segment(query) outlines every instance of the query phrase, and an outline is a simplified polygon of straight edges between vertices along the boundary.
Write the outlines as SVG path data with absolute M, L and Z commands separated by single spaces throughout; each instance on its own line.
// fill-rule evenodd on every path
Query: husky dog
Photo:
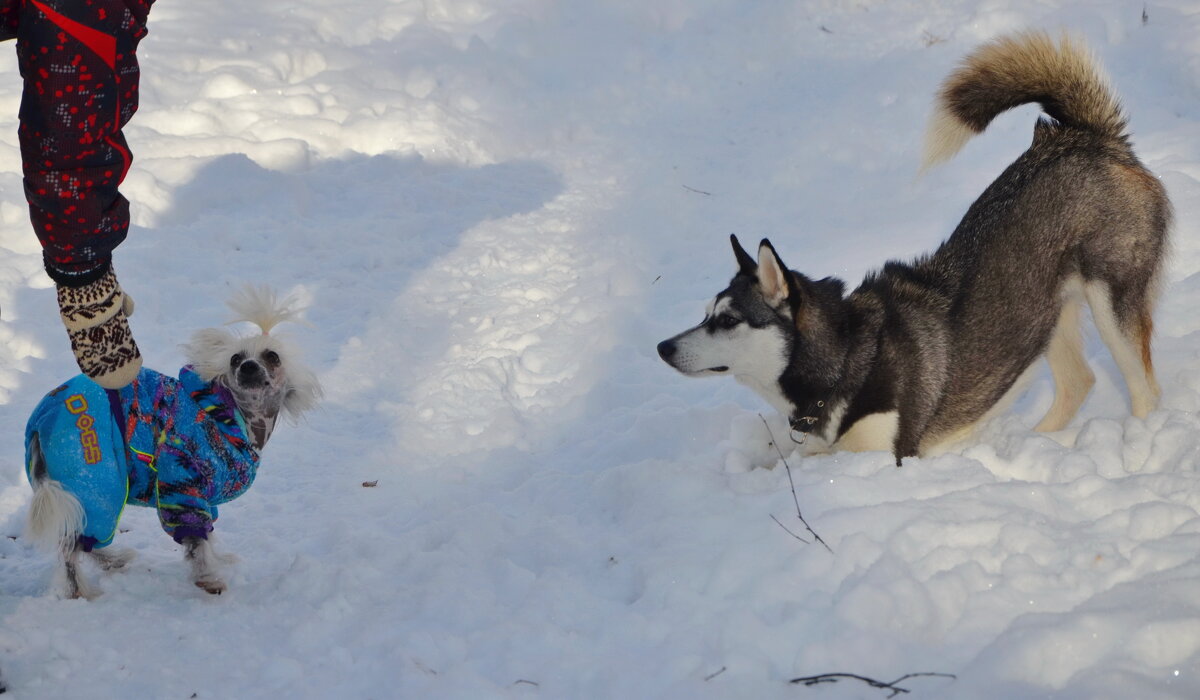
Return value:
M 293 418 L 314 406 L 321 392 L 315 375 L 300 362 L 292 346 L 268 332 L 279 323 L 296 318 L 298 311 L 289 299 L 279 301 L 271 290 L 249 288 L 229 303 L 240 318 L 258 326 L 262 334 L 242 337 L 218 328 L 198 331 L 186 347 L 189 363 L 176 379 L 143 367 L 131 385 L 119 390 L 105 390 L 81 374 L 51 392 L 34 410 L 26 429 L 26 469 L 34 491 L 27 531 L 32 540 L 57 553 L 67 596 L 92 598 L 97 594 L 83 578 L 79 569 L 80 552 L 86 553 L 104 570 L 122 569 L 132 560 L 132 550 L 109 551 L 124 504 L 156 507 L 162 528 L 184 547 L 194 585 L 216 595 L 226 588 L 217 571 L 219 560 L 208 540 L 219 505 L 243 494 L 253 481 L 262 451 L 281 413 Z
M 1043 33 L 1029 32 L 999 39 L 972 52 L 941 86 L 927 136 L 925 167 L 949 158 L 1000 113 L 1024 103 L 1039 102 L 1046 114 L 1034 127 L 1032 145 L 994 181 L 972 205 L 954 232 L 937 250 L 910 263 L 888 262 L 845 297 L 841 280 L 815 280 L 787 268 L 769 241 L 763 240 L 754 259 L 731 237 L 739 271 L 710 304 L 703 323 L 657 345 L 660 357 L 687 376 L 730 374 L 756 391 L 789 418 L 793 429 L 819 437 L 816 443 L 842 450 L 892 450 L 897 463 L 962 437 L 995 410 L 1037 358 L 1046 356 L 1056 385 L 1053 405 L 1035 429 L 1052 432 L 1068 425 L 1095 382 L 1082 351 L 1081 310 L 1085 301 L 1128 387 L 1133 415 L 1143 417 L 1156 406 L 1160 393 L 1151 362 L 1152 313 L 1172 212 L 1164 188 L 1133 154 L 1122 109 L 1086 49 L 1065 37 L 1057 43 Z

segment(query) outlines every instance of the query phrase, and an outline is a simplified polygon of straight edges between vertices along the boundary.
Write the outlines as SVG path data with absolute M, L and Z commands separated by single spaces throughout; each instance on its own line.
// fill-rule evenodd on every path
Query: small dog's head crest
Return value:
M 230 323 L 249 322 L 259 327 L 264 335 L 269 335 L 271 330 L 282 323 L 292 321 L 300 322 L 303 309 L 295 295 L 289 295 L 281 299 L 275 289 L 265 286 L 246 285 L 229 300 L 228 305 L 237 315 Z

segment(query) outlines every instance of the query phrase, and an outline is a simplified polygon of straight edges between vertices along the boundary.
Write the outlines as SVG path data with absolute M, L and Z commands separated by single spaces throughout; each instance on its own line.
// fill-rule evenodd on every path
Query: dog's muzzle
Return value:
M 238 368 L 236 374 L 237 380 L 239 385 L 249 388 L 263 386 L 268 382 L 268 375 L 262 366 L 257 362 L 253 360 L 245 360 Z
M 658 344 L 657 349 L 658 353 L 663 360 L 680 371 L 689 376 L 698 376 L 707 372 L 718 373 L 724 373 L 729 371 L 729 367 L 724 365 L 711 367 L 700 370 L 686 370 L 681 368 L 676 364 L 675 359 L 678 349 L 673 339 L 668 339 Z

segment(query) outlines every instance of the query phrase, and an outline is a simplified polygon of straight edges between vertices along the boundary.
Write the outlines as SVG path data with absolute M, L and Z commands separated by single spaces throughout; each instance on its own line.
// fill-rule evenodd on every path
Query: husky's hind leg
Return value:
M 1076 414 L 1095 383 L 1095 378 L 1084 356 L 1081 329 L 1081 311 L 1083 302 L 1078 283 L 1068 283 L 1058 321 L 1047 350 L 1046 355 L 1055 384 L 1055 396 L 1051 408 L 1034 429 L 1041 432 L 1050 432 L 1062 430 Z
M 1143 290 L 1136 294 L 1128 291 L 1119 299 L 1114 299 L 1112 288 L 1105 282 L 1096 280 L 1086 284 L 1085 293 L 1099 334 L 1111 353 L 1127 384 L 1133 415 L 1143 418 L 1157 406 L 1161 391 L 1154 374 L 1151 353 L 1152 320 L 1149 295 Z

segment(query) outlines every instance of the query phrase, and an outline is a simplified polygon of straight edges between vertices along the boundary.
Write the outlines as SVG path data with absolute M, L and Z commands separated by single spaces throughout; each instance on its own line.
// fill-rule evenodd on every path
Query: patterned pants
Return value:
M 59 284 L 78 287 L 95 281 L 108 270 L 113 249 L 126 238 L 129 224 L 129 202 L 117 191 L 131 164 L 131 155 L 121 130 L 137 109 L 139 72 L 135 49 L 146 33 L 146 20 L 153 0 L 0 0 L 0 40 L 15 38 L 19 64 L 24 86 L 19 116 L 19 135 L 26 197 L 29 204 L 32 224 L 43 248 L 47 273 Z

